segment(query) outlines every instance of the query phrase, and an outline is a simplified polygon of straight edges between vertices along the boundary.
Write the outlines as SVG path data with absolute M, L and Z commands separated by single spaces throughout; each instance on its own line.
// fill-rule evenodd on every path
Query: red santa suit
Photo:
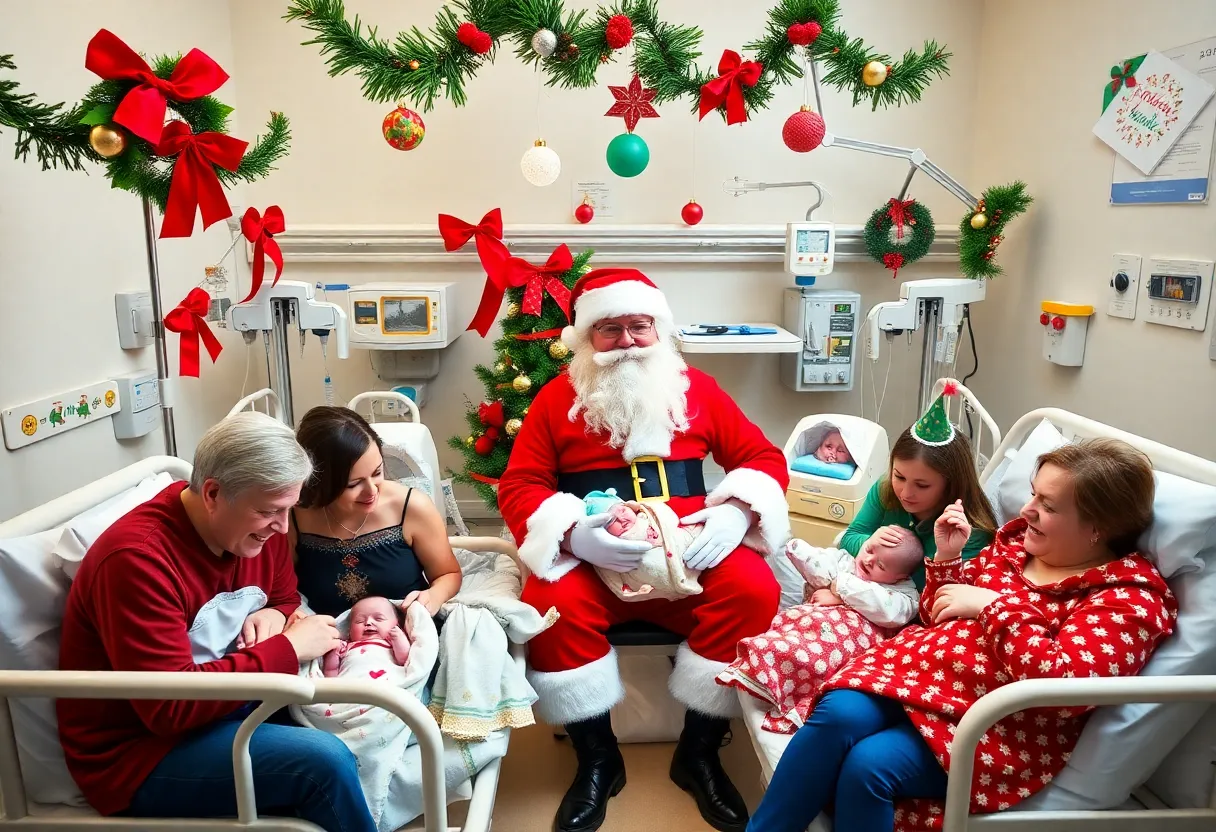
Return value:
M 575 408 L 577 390 L 568 374 L 561 374 L 539 391 L 518 434 L 498 491 L 500 511 L 519 544 L 519 555 L 531 571 L 522 598 L 541 611 L 556 607 L 561 616 L 555 625 L 529 642 L 529 679 L 539 696 L 537 711 L 550 725 L 576 722 L 605 713 L 625 697 L 615 655 L 605 636 L 609 625 L 643 619 L 684 635 L 669 684 L 672 695 L 691 709 L 715 717 L 734 716 L 738 707 L 736 694 L 713 681 L 733 659 L 738 640 L 764 632 L 778 609 L 779 586 L 764 556 L 781 552 L 790 532 L 785 494 L 788 477 L 785 457 L 709 375 L 687 367 L 687 429 L 672 432 L 633 431 L 622 448 L 613 447 L 605 435 L 590 429 Z M 758 518 L 740 546 L 716 566 L 700 575 L 703 593 L 678 600 L 622 601 L 600 580 L 593 567 L 561 548 L 564 535 L 587 514 L 581 494 L 559 490 L 559 480 L 592 483 L 596 472 L 629 470 L 630 461 L 656 457 L 673 470 L 689 460 L 696 466 L 709 455 L 728 473 L 709 494 L 671 495 L 667 503 L 679 517 L 735 499 L 749 506 Z M 608 317 L 632 314 L 653 316 L 660 338 L 670 337 L 674 326 L 664 296 L 637 272 L 630 273 L 642 279 L 607 283 L 574 295 L 575 326 L 585 328 Z M 658 463 L 639 463 L 639 476 L 654 477 Z M 562 340 L 577 343 L 569 327 Z

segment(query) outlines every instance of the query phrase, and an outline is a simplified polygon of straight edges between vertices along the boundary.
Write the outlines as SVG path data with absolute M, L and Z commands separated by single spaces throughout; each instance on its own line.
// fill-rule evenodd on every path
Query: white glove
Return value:
M 751 519 L 745 511 L 728 502 L 720 505 L 704 509 L 681 519 L 681 525 L 704 523 L 704 528 L 684 553 L 684 559 L 690 568 L 701 570 L 710 569 L 717 565 L 739 546 L 751 525 Z
M 588 516 L 580 521 L 571 529 L 569 545 L 571 552 L 579 559 L 596 566 L 623 573 L 633 570 L 640 565 L 643 555 L 653 547 L 649 542 L 624 540 L 611 534 L 603 527 L 612 520 L 609 513 Z

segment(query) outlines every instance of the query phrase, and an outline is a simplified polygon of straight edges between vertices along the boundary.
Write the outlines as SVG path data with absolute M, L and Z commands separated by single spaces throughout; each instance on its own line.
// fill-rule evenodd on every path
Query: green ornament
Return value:
M 648 147 L 642 138 L 632 133 L 624 133 L 615 137 L 608 146 L 606 155 L 608 166 L 614 174 L 626 178 L 637 176 L 645 170 L 648 164 L 650 156 Z
M 957 395 L 958 391 L 957 385 L 953 382 L 947 382 L 941 395 L 936 399 L 925 413 L 911 429 L 912 436 L 921 443 L 930 446 L 943 446 L 949 444 L 955 437 L 955 429 L 948 418 L 945 405 L 945 397 Z

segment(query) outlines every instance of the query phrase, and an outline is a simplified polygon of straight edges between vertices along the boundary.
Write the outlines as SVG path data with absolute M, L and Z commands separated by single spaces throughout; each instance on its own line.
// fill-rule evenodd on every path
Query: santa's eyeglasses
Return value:
M 616 323 L 608 323 L 592 326 L 601 337 L 612 340 L 619 339 L 626 329 L 633 338 L 648 337 L 654 330 L 654 320 L 648 319 L 631 322 L 627 327 Z

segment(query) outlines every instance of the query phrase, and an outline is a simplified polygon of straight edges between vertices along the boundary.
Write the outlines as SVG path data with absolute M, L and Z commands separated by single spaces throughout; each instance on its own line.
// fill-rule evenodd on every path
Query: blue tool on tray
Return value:
M 681 334 L 687 336 L 753 335 L 774 335 L 778 332 L 777 328 L 764 326 L 744 324 L 740 325 L 697 325 L 680 329 Z

